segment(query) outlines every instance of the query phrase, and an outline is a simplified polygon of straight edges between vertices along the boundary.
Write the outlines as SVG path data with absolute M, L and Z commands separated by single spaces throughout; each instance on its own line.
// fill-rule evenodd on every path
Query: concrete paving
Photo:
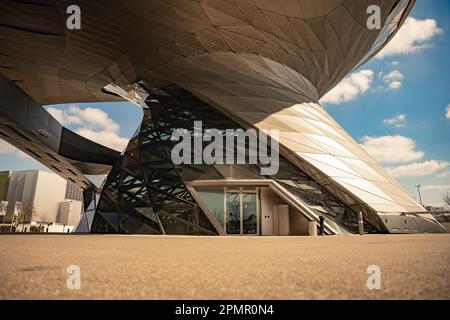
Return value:
M 0 235 L 0 299 L 7 299 L 450 299 L 450 234 L 436 235 L 387 235 L 311 237 L 178 237 L 87 235 Z M 369 290 L 366 284 L 369 276 L 366 272 L 369 265 L 378 265 L 381 270 L 381 290 Z M 81 273 L 81 290 L 67 289 L 67 268 L 71 265 L 79 265 Z

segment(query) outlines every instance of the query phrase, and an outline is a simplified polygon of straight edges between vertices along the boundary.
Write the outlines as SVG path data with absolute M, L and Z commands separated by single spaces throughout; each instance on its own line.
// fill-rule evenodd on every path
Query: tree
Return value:
M 21 205 L 20 209 L 18 211 L 17 218 L 15 221 L 18 225 L 22 225 L 22 232 L 24 228 L 24 224 L 31 221 L 33 216 L 36 214 L 35 209 L 32 203 L 28 202 L 23 202 Z
M 47 214 L 43 213 L 36 213 L 34 209 L 32 212 L 32 221 L 41 222 L 48 222 Z
M 448 193 L 443 197 L 443 202 L 444 200 L 445 205 L 449 210 L 450 208 L 450 193 L 446 192 Z

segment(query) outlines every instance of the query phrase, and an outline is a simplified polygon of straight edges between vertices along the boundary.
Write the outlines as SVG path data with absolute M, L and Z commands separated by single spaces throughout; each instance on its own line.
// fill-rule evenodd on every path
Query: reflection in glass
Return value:
M 241 219 L 240 214 L 240 192 L 230 192 L 226 194 L 226 205 L 227 221 L 226 230 L 227 234 L 240 234 L 240 223 Z
M 242 213 L 243 227 L 243 231 L 242 229 L 243 234 L 257 234 L 257 207 L 256 200 L 257 202 L 256 193 L 243 193 L 242 198 L 243 205 L 242 208 L 243 212 Z
M 220 224 L 224 227 L 224 194 L 223 189 L 219 190 L 198 190 L 197 192 L 199 196 L 200 196 L 207 206 L 211 214 L 217 219 Z

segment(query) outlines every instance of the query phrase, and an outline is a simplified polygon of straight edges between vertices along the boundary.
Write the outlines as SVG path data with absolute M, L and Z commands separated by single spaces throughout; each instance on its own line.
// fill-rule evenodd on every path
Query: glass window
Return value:
M 242 215 L 243 225 L 242 234 L 257 234 L 257 198 L 256 193 L 242 193 Z
M 224 193 L 223 188 L 214 190 L 198 189 L 197 192 L 199 196 L 200 196 L 207 206 L 210 212 L 224 228 Z
M 227 192 L 226 197 L 226 207 L 227 221 L 226 230 L 227 234 L 240 234 L 241 213 L 240 210 L 240 192 Z

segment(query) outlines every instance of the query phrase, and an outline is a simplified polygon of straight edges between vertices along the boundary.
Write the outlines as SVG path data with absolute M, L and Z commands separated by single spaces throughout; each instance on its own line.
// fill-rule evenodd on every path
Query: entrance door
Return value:
M 258 220 L 257 197 L 257 193 L 249 191 L 226 191 L 226 233 L 232 235 L 258 235 Z
M 226 192 L 226 230 L 227 234 L 241 234 L 241 201 L 240 192 Z

